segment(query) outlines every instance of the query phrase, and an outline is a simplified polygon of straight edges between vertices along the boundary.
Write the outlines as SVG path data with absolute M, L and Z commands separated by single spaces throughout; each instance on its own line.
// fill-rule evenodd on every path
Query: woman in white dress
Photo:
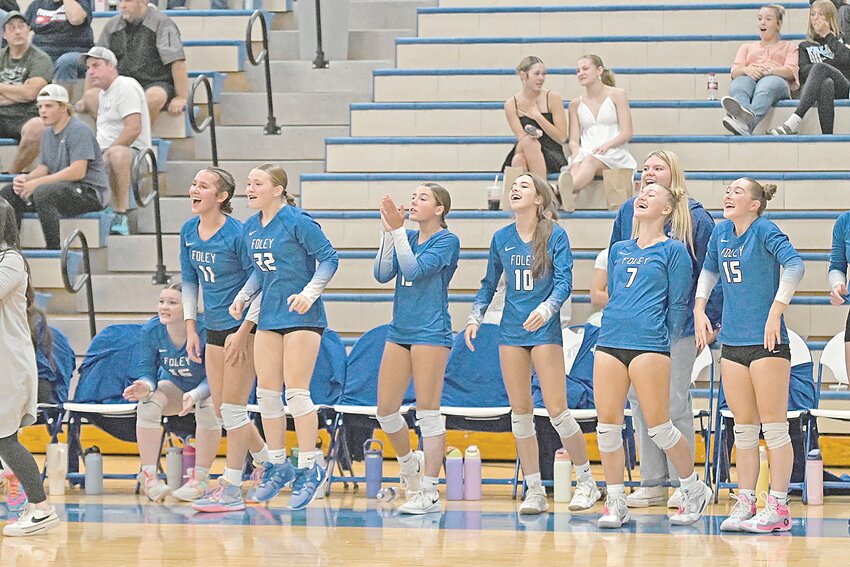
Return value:
M 569 151 L 568 170 L 562 173 L 559 179 L 559 186 L 563 209 L 568 212 L 574 210 L 575 195 L 588 186 L 597 175 L 609 169 L 635 170 L 637 166 L 635 159 L 628 151 L 627 143 L 633 135 L 632 120 L 627 96 L 624 90 L 615 87 L 613 72 L 605 68 L 600 56 L 588 54 L 577 61 L 577 79 L 585 90 L 585 94 L 569 102 Z
M 46 532 L 60 524 L 54 509 L 47 501 L 38 467 L 32 455 L 18 441 L 18 429 L 36 422 L 38 379 L 34 344 L 35 328 L 34 292 L 30 282 L 28 266 L 19 249 L 19 238 L 13 207 L 0 197 L 0 359 L 4 367 L 0 379 L 0 389 L 4 393 L 0 397 L 0 457 L 20 481 L 29 499 L 18 520 L 3 526 L 3 536 L 28 536 Z

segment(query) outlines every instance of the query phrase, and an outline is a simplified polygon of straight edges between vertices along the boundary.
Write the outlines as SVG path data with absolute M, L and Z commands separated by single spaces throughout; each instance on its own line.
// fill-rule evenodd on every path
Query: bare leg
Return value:
M 723 379 L 723 386 L 727 402 L 734 416 L 735 422 L 739 424 L 759 425 L 761 421 L 756 401 L 756 397 L 749 371 L 745 366 L 725 359 L 721 359 L 721 368 Z M 759 454 L 758 447 L 746 450 L 736 446 L 736 470 L 739 488 L 746 490 L 755 490 L 759 471 Z
M 411 355 L 416 396 L 416 404 L 417 410 L 439 410 L 445 369 L 450 349 L 445 347 L 426 345 L 413 345 L 411 349 Z M 423 442 L 425 457 L 425 476 L 435 477 L 439 475 L 445 453 L 446 441 L 446 436 L 444 432 L 442 435 L 424 437 Z
M 377 415 L 383 417 L 391 415 L 400 410 L 404 395 L 410 382 L 412 370 L 411 353 L 404 348 L 388 341 L 385 346 L 381 362 L 378 379 L 378 390 Z M 392 433 L 386 433 L 396 452 L 400 457 L 409 454 L 411 450 L 409 434 L 409 429 L 406 424 L 399 430 Z
M 114 146 L 103 152 L 103 157 L 106 164 L 109 177 L 110 186 L 112 193 L 112 207 L 115 212 L 120 213 L 125 213 L 127 209 L 129 198 L 129 190 L 131 178 L 131 172 L 133 160 L 133 152 L 129 147 L 123 146 Z M 221 402 L 216 407 L 218 408 Z
M 167 93 L 161 87 L 153 86 L 145 90 L 145 95 L 148 107 L 150 120 L 152 125 L 154 124 L 159 114 L 163 109 L 167 101 Z
M 36 117 L 31 119 L 25 123 L 21 131 L 21 138 L 15 158 L 9 168 L 10 173 L 20 173 L 30 166 L 38 156 L 40 149 L 40 142 L 42 135 L 45 130 L 45 126 L 40 118 Z
M 588 186 L 594 179 L 596 175 L 606 168 L 604 164 L 593 156 L 587 156 L 580 162 L 571 166 L 570 170 L 573 180 L 573 192 L 578 193 Z
M 615 425 L 622 425 L 624 421 L 624 411 L 626 399 L 630 383 L 628 369 L 624 364 L 614 357 L 607 353 L 596 351 L 594 366 L 594 397 L 597 410 L 599 423 Z M 607 485 L 624 485 L 625 454 L 622 445 L 616 452 L 604 452 L 600 450 L 600 455 Z
M 285 384 L 287 388 L 305 389 L 309 390 L 311 379 L 320 347 L 321 337 L 318 333 L 304 330 L 292 332 L 283 337 L 284 351 L 283 363 Z M 294 419 L 299 449 L 300 453 L 313 453 L 316 449 L 316 443 L 318 436 L 318 420 L 316 410 Z
M 502 345 L 500 349 L 500 362 L 505 385 L 513 414 L 520 415 L 532 414 L 534 406 L 531 391 L 531 379 L 532 361 L 531 354 L 523 347 L 506 346 Z M 534 436 L 515 440 L 522 470 L 524 476 L 539 473 L 539 450 L 536 433 Z
M 264 389 L 282 393 L 284 378 L 284 341 L 282 336 L 270 331 L 259 330 L 256 334 L 254 345 L 254 363 L 256 368 L 258 381 L 258 389 Z M 285 450 L 286 418 L 284 416 L 279 418 L 271 418 L 263 417 L 262 422 L 266 440 L 270 450 Z
M 787 410 L 790 375 L 790 362 L 784 359 L 772 357 L 758 360 L 753 362 L 750 367 L 750 374 L 758 408 L 758 412 L 762 424 L 773 423 L 787 423 Z M 787 492 L 793 468 L 793 448 L 790 442 L 780 447 L 769 450 L 770 480 L 770 488 L 775 491 L 782 492 Z

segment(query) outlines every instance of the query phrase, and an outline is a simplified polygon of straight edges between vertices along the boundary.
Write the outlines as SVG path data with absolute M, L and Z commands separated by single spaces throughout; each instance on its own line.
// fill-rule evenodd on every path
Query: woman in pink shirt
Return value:
M 723 121 L 724 128 L 737 135 L 750 135 L 769 109 L 779 101 L 790 98 L 790 93 L 799 88 L 798 76 L 799 72 L 797 45 L 793 42 L 782 40 L 780 34 L 785 9 L 778 5 L 765 5 L 760 8 L 758 15 L 758 23 L 760 40 L 742 45 L 737 52 L 731 71 L 732 82 L 729 95 L 722 98 L 721 103 L 727 114 Z

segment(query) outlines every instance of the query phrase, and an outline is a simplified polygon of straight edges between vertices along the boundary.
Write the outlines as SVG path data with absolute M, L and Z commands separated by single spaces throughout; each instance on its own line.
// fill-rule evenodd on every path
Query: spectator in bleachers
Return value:
M 162 110 L 166 110 L 172 117 L 184 112 L 188 94 L 188 78 L 186 61 L 179 30 L 172 20 L 158 10 L 149 8 L 146 0 L 119 0 L 120 14 L 113 17 L 108 21 L 97 41 L 97 45 L 109 48 L 117 57 L 119 75 L 135 78 L 144 89 L 152 125 Z M 97 89 L 89 89 L 77 110 L 93 113 L 98 106 Z
M 619 193 L 628 198 L 632 192 L 632 178 L 637 165 L 635 159 L 628 151 L 627 143 L 633 136 L 632 120 L 627 96 L 624 90 L 615 87 L 614 74 L 606 68 L 600 56 L 589 54 L 580 58 L 577 63 L 577 78 L 586 94 L 570 101 L 569 108 L 569 151 L 568 170 L 563 171 L 558 182 L 563 208 L 567 212 L 575 210 L 575 195 L 588 186 L 596 175 L 602 174 L 610 204 L 614 204 L 614 194 Z M 609 177 L 604 173 L 609 170 L 617 172 Z
M 780 34 L 785 12 L 783 7 L 775 4 L 761 7 L 758 14 L 758 21 L 760 40 L 744 44 L 739 48 L 731 69 L 732 82 L 730 88 L 729 95 L 722 98 L 721 103 L 727 114 L 722 123 L 727 130 L 737 135 L 750 135 L 769 109 L 779 101 L 790 98 L 790 94 L 799 88 L 798 76 L 799 72 L 797 47 L 795 43 L 783 40 Z
M 116 55 L 107 48 L 96 46 L 80 58 L 86 62 L 87 75 L 92 85 L 100 89 L 96 133 L 98 142 L 105 162 L 112 194 L 111 204 L 115 213 L 110 230 L 111 235 L 129 235 L 127 211 L 133 164 L 136 156 L 151 146 L 151 125 L 144 90 L 134 78 L 118 75 Z
M 768 131 L 773 135 L 788 135 L 797 133 L 804 115 L 816 105 L 822 134 L 833 134 L 835 100 L 847 98 L 850 93 L 850 48 L 842 40 L 835 6 L 828 0 L 816 0 L 811 8 L 807 34 L 807 39 L 801 42 L 798 48 L 799 56 L 799 75 L 801 84 L 800 101 L 796 110 L 782 125 Z
M 14 208 L 17 222 L 20 227 L 24 212 L 36 212 L 39 217 L 47 249 L 60 249 L 60 217 L 67 217 L 102 210 L 107 199 L 108 184 L 104 163 L 94 134 L 83 122 L 72 116 L 73 111 L 66 88 L 52 84 L 45 86 L 37 96 L 39 113 L 45 127 L 39 155 L 40 165 L 30 173 L 16 176 L 11 186 L 7 185 L 0 193 Z
M 2 19 L 11 11 L 20 11 L 20 8 L 16 0 L 0 0 L 0 19 Z
M 53 65 L 48 55 L 30 43 L 30 27 L 22 14 L 16 10 L 7 13 L 3 21 L 3 37 L 9 44 L 0 51 L 0 137 L 14 139 L 20 143 L 15 159 L 8 169 L 11 173 L 18 173 L 31 164 L 39 152 L 39 141 L 44 130 L 43 124 L 38 118 L 38 109 L 36 105 L 36 97 L 42 88 L 50 82 L 53 72 Z
M 850 39 L 850 0 L 830 0 L 836 9 L 842 38 L 847 44 Z M 813 4 L 817 0 L 810 0 L 810 5 Z
M 63 85 L 72 94 L 75 82 L 85 77 L 85 68 L 79 62 L 79 54 L 84 53 L 93 46 L 94 41 L 91 24 L 92 16 L 91 0 L 34 0 L 26 10 L 25 17 L 33 31 L 32 43 L 50 56 L 55 66 L 53 82 Z
M 520 169 L 515 173 L 530 172 L 546 180 L 548 173 L 558 172 L 567 163 L 563 147 L 567 133 L 567 121 L 562 98 L 558 93 L 543 88 L 546 77 L 546 69 L 542 60 L 534 56 L 527 56 L 515 67 L 522 84 L 522 89 L 504 103 L 504 108 L 509 126 L 518 140 L 506 158 L 502 168 L 511 167 Z M 505 192 L 510 191 L 515 175 L 506 174 L 504 182 Z

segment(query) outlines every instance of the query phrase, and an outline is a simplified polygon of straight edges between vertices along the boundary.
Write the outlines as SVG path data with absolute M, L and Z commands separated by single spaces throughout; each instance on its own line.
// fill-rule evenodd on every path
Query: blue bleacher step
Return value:
M 189 71 L 188 76 L 190 80 L 190 83 L 196 79 L 199 75 L 205 75 L 210 80 L 212 89 L 213 102 L 217 104 L 220 100 L 220 96 L 224 88 L 224 84 L 227 74 L 219 71 L 200 70 L 198 71 Z
M 87 213 L 68 219 L 63 219 L 59 222 L 77 219 L 85 219 L 97 221 L 97 229 L 96 233 L 87 232 L 86 236 L 90 247 L 97 248 L 106 246 L 107 238 L 114 213 L 110 210 L 105 210 L 101 211 Z M 36 213 L 25 213 L 23 218 L 38 222 L 38 217 Z M 63 230 L 63 238 L 65 236 Z M 79 245 L 75 243 L 75 246 Z
M 33 286 L 39 288 L 60 288 L 64 286 L 61 273 L 61 251 L 53 250 L 24 250 L 24 254 L 29 263 Z M 67 269 L 69 279 L 73 284 L 81 272 L 82 268 L 83 256 L 80 251 L 69 251 Z
M 657 4 L 641 4 L 639 1 L 633 4 L 591 4 L 588 0 L 588 5 L 562 5 L 540 6 L 531 1 L 529 5 L 503 6 L 495 6 L 421 7 L 417 8 L 417 14 L 478 14 L 501 13 L 570 13 L 601 12 L 676 11 L 729 10 L 758 10 L 765 3 L 737 3 L 715 2 L 680 4 L 675 3 Z M 786 9 L 809 9 L 809 2 L 778 2 Z
M 52 294 L 44 292 L 38 291 L 35 294 L 35 302 L 37 307 L 43 311 L 47 312 L 50 301 Z

